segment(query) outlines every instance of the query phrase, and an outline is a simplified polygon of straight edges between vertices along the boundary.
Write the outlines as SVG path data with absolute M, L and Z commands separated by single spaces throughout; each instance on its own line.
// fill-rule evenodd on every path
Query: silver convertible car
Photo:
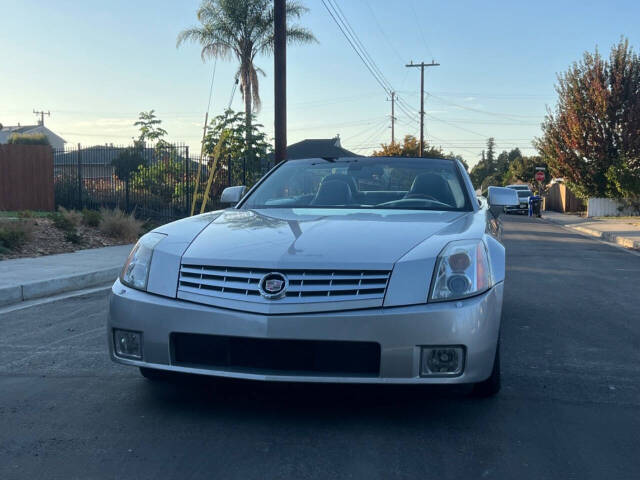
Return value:
M 279 164 L 246 193 L 244 187 L 225 188 L 220 201 L 233 207 L 188 218 L 164 225 L 143 236 L 133 249 L 111 293 L 108 320 L 108 342 L 112 360 L 139 368 L 144 376 L 157 379 L 165 371 L 269 381 L 334 382 L 396 384 L 472 384 L 477 395 L 492 395 L 500 389 L 500 331 L 506 251 L 500 242 L 501 226 L 496 215 L 518 204 L 517 192 L 491 186 L 486 200 L 477 198 L 465 169 L 458 160 L 416 158 L 354 157 L 289 160 Z

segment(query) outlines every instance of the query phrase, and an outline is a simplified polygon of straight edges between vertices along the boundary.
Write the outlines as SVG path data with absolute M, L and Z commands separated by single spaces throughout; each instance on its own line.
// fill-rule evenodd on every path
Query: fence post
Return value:
M 129 174 L 125 181 L 125 210 L 128 214 L 130 211 L 130 178 L 131 174 Z
M 232 186 L 232 171 L 231 173 L 232 165 L 232 160 L 230 155 L 228 158 L 228 186 Z
M 82 193 L 83 187 L 82 163 L 81 145 L 79 142 L 77 145 L 77 166 L 78 188 L 78 209 L 82 211 L 83 205 Z
M 189 214 L 191 204 L 190 197 L 190 166 L 189 149 L 189 145 L 185 146 L 186 151 L 185 154 L 186 158 L 185 163 L 185 187 L 186 191 L 185 202 L 185 210 L 187 213 L 187 217 Z

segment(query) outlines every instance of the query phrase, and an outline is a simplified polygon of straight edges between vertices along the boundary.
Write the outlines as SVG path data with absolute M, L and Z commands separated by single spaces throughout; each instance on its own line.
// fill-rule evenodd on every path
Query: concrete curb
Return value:
M 585 226 L 584 224 L 568 224 L 543 216 L 543 220 L 581 233 L 593 237 L 597 238 L 606 242 L 610 242 L 628 249 L 635 250 L 640 250 L 640 241 L 634 240 L 634 239 L 610 232 L 603 232 L 599 230 Z
M 574 225 L 567 225 L 567 227 L 571 228 L 578 231 L 610 242 L 615 243 L 626 248 L 632 249 L 636 249 L 640 250 L 640 241 L 636 241 L 633 239 L 609 232 L 604 232 L 594 229 L 589 228 L 584 226 Z
M 35 282 L 31 282 L 20 285 L 5 287 L 0 288 L 0 306 L 5 306 L 25 301 L 54 295 L 70 291 L 84 289 L 90 287 L 104 284 L 108 282 L 115 281 L 121 271 L 121 267 L 113 267 L 105 269 L 53 278 Z

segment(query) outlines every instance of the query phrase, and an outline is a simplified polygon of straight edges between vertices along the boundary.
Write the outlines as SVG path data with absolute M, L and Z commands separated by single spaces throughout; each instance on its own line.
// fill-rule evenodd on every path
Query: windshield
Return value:
M 369 158 L 363 157 L 334 160 L 312 159 L 288 161 L 271 174 L 249 197 L 243 204 L 241 208 L 357 208 L 458 211 L 471 209 L 462 179 L 455 162 L 448 160 L 417 158 Z
M 517 193 L 519 198 L 526 198 L 532 195 L 532 192 L 528 190 L 518 190 Z

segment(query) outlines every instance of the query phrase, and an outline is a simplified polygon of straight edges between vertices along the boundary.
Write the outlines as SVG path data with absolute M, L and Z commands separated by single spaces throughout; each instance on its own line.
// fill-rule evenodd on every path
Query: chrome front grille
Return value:
M 326 270 L 256 269 L 182 264 L 179 279 L 179 291 L 194 294 L 227 299 L 260 302 L 295 303 L 330 302 L 349 300 L 370 300 L 383 298 L 390 275 L 390 271 L 366 270 Z M 260 295 L 259 284 L 263 276 L 276 270 L 287 277 L 288 285 L 285 296 L 277 300 L 267 300 Z

